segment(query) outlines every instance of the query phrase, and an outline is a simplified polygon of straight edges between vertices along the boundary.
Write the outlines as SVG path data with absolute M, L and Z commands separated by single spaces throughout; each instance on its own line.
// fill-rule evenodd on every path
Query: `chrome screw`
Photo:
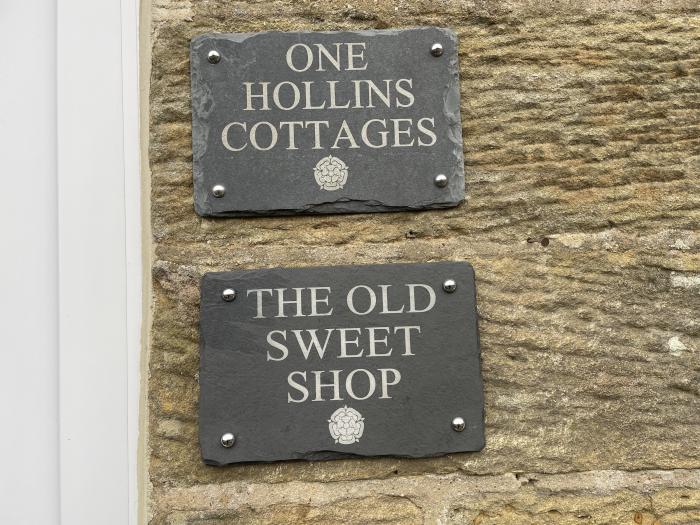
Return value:
M 230 289 L 225 289 L 222 293 L 222 299 L 227 302 L 231 302 L 232 301 L 236 298 L 236 294 L 235 290 L 228 288 Z
M 434 179 L 434 183 L 437 187 L 442 188 L 446 187 L 448 183 L 448 179 L 446 175 L 442 174 L 438 174 Z
M 465 428 L 466 424 L 464 419 L 461 417 L 455 417 L 452 421 L 452 427 L 454 431 L 458 432 L 462 432 Z
M 210 64 L 216 64 L 220 62 L 221 57 L 218 51 L 214 50 L 210 50 L 207 57 Z
M 440 57 L 443 53 L 443 48 L 442 44 L 438 43 L 434 43 L 431 47 L 431 54 L 435 57 Z
M 456 290 L 457 286 L 457 283 L 452 279 L 448 279 L 444 281 L 443 286 L 443 290 L 448 293 L 452 293 Z
M 230 433 L 224 433 L 221 438 L 221 442 L 222 446 L 226 448 L 230 448 L 234 445 L 235 441 L 235 437 L 234 434 Z
M 220 198 L 224 196 L 226 191 L 224 186 L 222 185 L 215 185 L 212 189 L 212 193 L 215 197 Z

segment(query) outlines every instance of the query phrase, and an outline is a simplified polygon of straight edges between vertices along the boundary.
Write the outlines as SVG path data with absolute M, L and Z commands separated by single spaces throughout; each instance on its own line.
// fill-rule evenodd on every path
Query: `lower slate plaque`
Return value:
M 457 37 L 451 30 L 432 27 L 378 31 L 217 34 L 201 34 L 191 41 L 192 137 L 195 210 L 203 216 L 273 215 L 303 213 L 342 213 L 411 210 L 457 206 L 464 198 L 464 180 Z
M 201 281 L 201 350 L 199 423 L 202 457 L 207 464 L 220 465 L 242 462 L 388 455 L 422 457 L 482 449 L 484 444 L 483 397 L 473 269 L 464 262 L 435 263 L 257 270 L 206 274 Z

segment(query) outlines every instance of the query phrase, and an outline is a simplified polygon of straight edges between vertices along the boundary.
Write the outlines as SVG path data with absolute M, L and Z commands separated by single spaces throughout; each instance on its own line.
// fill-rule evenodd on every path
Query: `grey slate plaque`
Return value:
M 473 269 L 468 263 L 444 262 L 437 263 L 256 270 L 205 274 L 201 282 L 199 434 L 204 462 L 215 465 L 243 462 L 390 455 L 410 457 L 424 457 L 480 449 L 484 446 L 483 397 Z M 223 446 L 222 435 L 233 433 L 233 446 Z M 465 428 L 454 430 L 454 418 L 463 418 Z M 457 287 L 452 291 L 443 284 L 452 278 Z
M 448 29 L 428 27 L 407 30 L 233 34 L 202 34 L 191 41 L 192 132 L 195 209 L 202 216 L 273 215 L 303 213 L 350 213 L 443 208 L 457 205 L 465 198 L 456 35 Z M 437 52 L 430 51 L 435 44 L 442 46 Z

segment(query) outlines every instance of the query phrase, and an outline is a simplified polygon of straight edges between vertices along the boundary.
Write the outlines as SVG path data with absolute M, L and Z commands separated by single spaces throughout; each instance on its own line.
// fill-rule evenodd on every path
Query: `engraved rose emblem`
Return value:
M 348 176 L 348 169 L 345 163 L 338 158 L 330 155 L 321 159 L 316 165 L 314 169 L 314 176 L 321 189 L 329 191 L 334 191 L 343 188 Z
M 345 406 L 336 410 L 328 421 L 330 434 L 336 443 L 340 443 L 346 445 L 358 442 L 363 433 L 364 427 L 364 419 L 359 412 L 352 408 Z

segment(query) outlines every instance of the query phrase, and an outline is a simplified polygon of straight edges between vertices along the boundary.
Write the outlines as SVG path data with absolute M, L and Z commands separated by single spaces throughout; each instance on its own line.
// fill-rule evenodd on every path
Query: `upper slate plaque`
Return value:
M 459 95 L 457 44 L 455 35 L 447 29 L 429 28 L 379 31 L 230 34 L 204 34 L 191 40 L 194 195 L 196 212 L 205 216 L 232 216 L 307 213 L 341 213 L 410 210 L 456 206 L 465 197 Z
M 257 270 L 206 274 L 201 283 L 199 431 L 204 462 L 217 465 L 241 462 L 385 455 L 423 457 L 455 452 L 480 450 L 483 446 L 483 401 L 473 269 L 466 263 L 442 263 Z

